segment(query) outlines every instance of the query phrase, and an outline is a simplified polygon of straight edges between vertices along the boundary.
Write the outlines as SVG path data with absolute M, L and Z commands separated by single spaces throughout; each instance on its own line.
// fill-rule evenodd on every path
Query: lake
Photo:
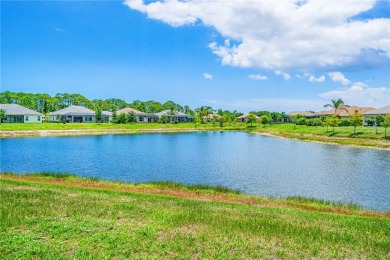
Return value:
M 130 182 L 165 181 L 169 180 L 190 184 L 222 185 L 230 188 L 237 189 L 249 194 L 283 197 L 290 196 L 301 196 L 343 202 L 353 202 L 368 209 L 383 210 L 390 210 L 390 151 L 311 143 L 270 137 L 239 132 L 193 132 L 191 133 L 164 134 L 111 135 L 93 136 L 51 137 L 1 139 L 1 172 L 10 171 L 18 173 L 51 172 L 72 173 L 80 176 L 93 177 Z

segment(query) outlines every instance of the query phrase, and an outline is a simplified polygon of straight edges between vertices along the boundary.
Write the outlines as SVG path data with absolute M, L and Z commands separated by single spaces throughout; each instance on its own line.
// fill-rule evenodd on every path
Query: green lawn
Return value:
M 348 214 L 338 214 L 303 210 L 298 208 L 267 205 L 257 206 L 215 201 L 211 198 L 229 197 L 238 199 L 245 196 L 222 188 L 216 189 L 199 186 L 188 187 L 171 183 L 138 185 L 139 191 L 147 191 L 148 188 L 203 195 L 212 194 L 209 200 L 183 198 L 127 191 L 123 188 L 134 188 L 134 185 L 87 180 L 69 176 L 30 176 L 25 179 L 11 178 L 11 175 L 1 175 L 0 180 L 0 213 L 0 254 L 2 259 L 37 258 L 55 259 L 78 258 L 88 259 L 105 258 L 163 258 L 186 259 L 222 258 L 227 259 L 274 258 L 288 259 L 295 258 L 359 258 L 390 259 L 390 220 L 387 216 L 363 216 L 354 212 L 354 206 Z M 309 200 L 305 202 L 296 200 L 297 206 L 303 203 L 316 204 L 319 208 L 321 203 Z M 88 184 L 88 188 L 74 186 L 81 183 Z M 58 184 L 40 182 L 50 179 Z M 326 209 L 332 205 L 321 205 Z

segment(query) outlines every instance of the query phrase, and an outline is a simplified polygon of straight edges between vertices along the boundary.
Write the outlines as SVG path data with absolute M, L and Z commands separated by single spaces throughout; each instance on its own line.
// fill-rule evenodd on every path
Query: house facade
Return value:
M 96 122 L 96 111 L 81 106 L 77 106 L 73 105 L 63 109 L 50 113 L 48 117 L 48 121 L 53 122 L 65 122 L 63 121 L 70 123 L 92 123 Z M 108 122 L 112 120 L 112 113 L 107 111 L 102 111 L 102 122 Z
M 42 123 L 42 116 L 44 115 L 38 112 L 16 104 L 0 104 L 0 109 L 4 110 L 6 117 L 1 119 L 1 122 L 6 123 Z
M 180 112 L 176 112 L 172 117 L 171 115 L 171 112 L 169 110 L 165 110 L 155 114 L 160 120 L 162 116 L 165 115 L 168 117 L 168 121 L 171 122 L 190 122 L 194 121 L 194 118 L 191 116 Z M 171 116 L 172 118 L 171 120 Z
M 116 111 L 117 115 L 124 114 L 134 113 L 136 117 L 136 122 L 140 123 L 157 122 L 158 118 L 159 117 L 154 114 L 148 114 L 137 110 L 132 108 L 126 107 L 128 108 L 119 109 L 121 110 Z
M 357 111 L 363 114 L 370 111 L 374 110 L 376 108 L 370 107 L 363 107 L 353 106 L 341 105 L 337 110 L 336 115 L 341 119 L 347 119 L 353 114 Z M 335 113 L 335 109 L 331 109 L 331 110 L 317 112 L 315 115 L 316 117 L 327 116 L 333 116 Z
M 388 114 L 390 114 L 390 105 L 388 106 L 382 107 L 377 109 L 371 110 L 367 112 L 363 113 L 363 124 L 366 126 L 376 125 L 376 117 L 379 116 L 384 116 Z
M 246 122 L 248 117 L 250 114 L 244 114 L 246 115 L 242 115 L 236 118 L 236 121 L 239 122 Z M 257 121 L 261 118 L 255 115 L 256 119 L 256 121 Z

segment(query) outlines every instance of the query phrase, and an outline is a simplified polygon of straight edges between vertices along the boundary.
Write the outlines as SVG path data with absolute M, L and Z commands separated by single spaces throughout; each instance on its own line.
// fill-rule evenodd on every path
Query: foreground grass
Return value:
M 390 220 L 386 214 L 363 216 L 364 211 L 352 206 L 333 205 L 316 201 L 297 198 L 282 202 L 275 200 L 258 198 L 258 203 L 246 204 L 240 202 L 255 199 L 227 189 L 202 186 L 187 186 L 171 183 L 151 183 L 134 185 L 80 178 L 68 175 L 51 175 L 45 174 L 21 176 L 2 174 L 0 180 L 1 213 L 0 226 L 0 254 L 3 259 L 28 258 L 162 258 L 225 258 L 236 259 L 259 258 L 368 258 L 385 259 L 390 257 Z M 346 208 L 348 214 L 321 213 L 321 209 L 338 208 Z M 319 210 L 302 210 L 303 204 Z M 161 194 L 153 194 L 159 190 Z

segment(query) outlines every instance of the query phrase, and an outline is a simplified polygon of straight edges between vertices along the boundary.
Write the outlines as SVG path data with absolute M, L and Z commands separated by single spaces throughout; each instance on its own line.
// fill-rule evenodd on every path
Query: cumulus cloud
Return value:
M 332 81 L 336 82 L 340 82 L 341 83 L 344 85 L 346 85 L 350 84 L 350 80 L 349 80 L 346 78 L 345 77 L 341 72 L 331 72 L 327 74 L 331 77 Z
M 204 73 L 203 76 L 204 78 L 209 80 L 213 79 L 213 75 L 212 75 L 208 73 Z
M 286 80 L 287 80 L 291 79 L 291 75 L 287 73 L 285 73 L 279 70 L 275 71 L 275 74 L 279 76 L 281 76 Z
M 263 75 L 257 74 L 251 74 L 253 75 L 249 75 L 249 78 L 256 80 L 267 80 L 268 78 L 268 77 Z
M 342 98 L 346 104 L 350 105 L 367 106 L 380 107 L 384 106 L 389 105 L 390 99 L 390 88 L 382 87 L 369 87 L 366 83 L 360 82 L 356 82 L 351 87 L 343 89 L 330 91 L 319 95 L 320 97 L 328 99 L 335 99 Z
M 323 75 L 317 78 L 313 75 L 312 74 L 309 78 L 309 81 L 312 82 L 316 82 L 320 83 L 325 81 L 325 76 Z
M 211 1 L 189 0 L 162 0 L 153 2 L 140 0 L 126 0 L 125 5 L 146 14 L 149 18 L 162 21 L 174 27 L 201 24 L 214 28 L 227 40 L 212 42 L 209 46 L 212 52 L 221 59 L 222 64 L 241 67 L 261 68 L 271 70 L 285 70 L 294 69 L 307 71 L 316 69 L 327 70 L 357 65 L 363 61 L 367 63 L 372 60 L 373 64 L 363 64 L 367 66 L 378 66 L 377 61 L 388 62 L 390 55 L 390 19 L 385 18 L 377 19 L 356 19 L 356 16 L 373 8 L 378 0 L 350 1 L 289 0 L 279 1 L 258 0 L 248 1 L 229 1 L 217 0 Z M 366 55 L 370 55 L 370 59 L 365 59 Z

